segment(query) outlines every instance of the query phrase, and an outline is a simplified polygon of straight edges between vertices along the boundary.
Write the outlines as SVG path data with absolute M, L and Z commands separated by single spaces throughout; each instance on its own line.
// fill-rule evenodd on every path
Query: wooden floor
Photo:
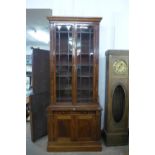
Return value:
M 44 137 L 40 139 L 34 143 L 33 144 L 31 140 L 30 127 L 30 123 L 28 122 L 26 122 L 26 155 L 129 155 L 129 147 L 128 145 L 122 146 L 108 147 L 104 145 L 104 141 L 102 144 L 103 144 L 102 147 L 102 152 L 67 152 L 63 153 L 65 152 L 61 152 L 59 153 L 60 152 L 55 153 L 49 152 L 46 151 L 47 145 L 47 136 Z

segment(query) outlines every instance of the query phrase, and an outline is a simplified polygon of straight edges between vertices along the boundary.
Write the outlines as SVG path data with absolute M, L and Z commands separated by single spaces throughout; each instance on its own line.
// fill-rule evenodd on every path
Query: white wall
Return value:
M 52 9 L 52 14 L 56 16 L 94 16 L 101 17 L 103 18 L 101 22 L 100 29 L 100 38 L 99 59 L 99 101 L 103 109 L 103 114 L 104 112 L 105 88 L 105 51 L 108 49 L 128 49 L 128 18 L 129 20 L 128 13 L 129 7 L 128 0 L 45 0 L 27 0 L 27 8 L 45 8 Z M 102 121 L 103 119 L 103 115 L 102 115 Z M 103 124 L 102 122 L 102 126 L 103 128 Z

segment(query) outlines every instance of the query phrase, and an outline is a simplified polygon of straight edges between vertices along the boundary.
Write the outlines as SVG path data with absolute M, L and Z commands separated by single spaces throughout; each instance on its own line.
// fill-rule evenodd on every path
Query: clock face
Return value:
M 115 73 L 119 74 L 123 74 L 127 73 L 128 68 L 126 62 L 122 60 L 116 60 L 113 64 L 113 69 Z

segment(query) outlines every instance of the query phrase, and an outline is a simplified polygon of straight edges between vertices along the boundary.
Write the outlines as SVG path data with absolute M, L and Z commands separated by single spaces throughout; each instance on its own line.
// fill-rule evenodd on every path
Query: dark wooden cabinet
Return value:
M 51 104 L 48 108 L 48 142 L 47 151 L 99 151 L 102 149 L 100 141 L 100 113 L 101 109 L 98 102 L 98 60 L 99 38 L 99 23 L 101 20 L 101 18 L 97 18 L 67 17 L 57 17 L 53 16 L 48 18 L 50 25 L 50 77 L 51 99 Z
M 127 50 L 109 50 L 107 51 L 106 52 L 106 85 L 105 106 L 105 110 L 104 131 L 104 138 L 107 145 L 123 145 L 128 144 L 129 130 L 128 126 L 129 108 L 129 51 Z
M 35 48 L 33 48 L 32 59 L 32 91 L 30 97 L 29 95 L 30 102 L 29 100 L 30 110 L 30 114 L 31 134 L 31 140 L 34 142 L 40 138 L 46 135 L 47 135 L 47 107 L 49 106 L 50 102 L 50 89 L 49 84 L 50 80 L 50 76 L 49 56 L 49 52 L 50 51 L 41 49 Z

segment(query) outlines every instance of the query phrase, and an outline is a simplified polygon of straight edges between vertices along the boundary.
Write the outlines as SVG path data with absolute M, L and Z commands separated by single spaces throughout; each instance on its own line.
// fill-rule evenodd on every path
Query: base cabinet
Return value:
M 49 138 L 47 150 L 50 151 L 101 151 L 102 147 L 101 148 L 100 137 L 100 120 L 100 110 L 96 111 L 69 111 L 71 110 L 65 111 L 57 110 L 55 111 L 49 110 L 48 115 L 48 140 Z
M 127 129 L 127 131 L 119 132 L 115 133 L 117 132 L 112 133 L 108 132 L 105 130 L 103 132 L 104 139 L 107 146 L 114 146 L 123 145 L 127 145 L 129 140 L 129 134 Z

